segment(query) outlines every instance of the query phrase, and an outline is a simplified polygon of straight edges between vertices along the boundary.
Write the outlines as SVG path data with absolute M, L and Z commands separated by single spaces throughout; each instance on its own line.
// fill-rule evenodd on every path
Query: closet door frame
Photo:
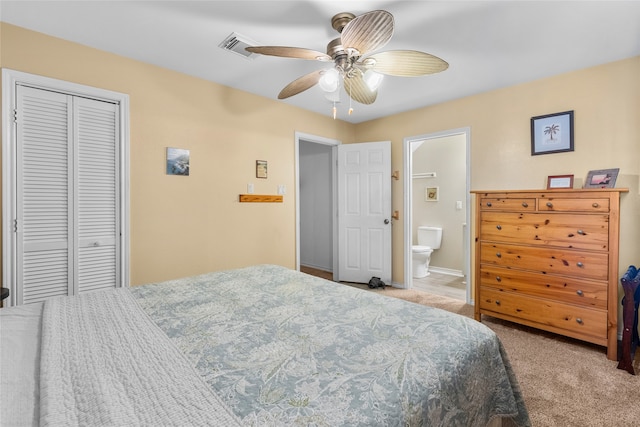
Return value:
M 17 270 L 15 225 L 17 200 L 16 187 L 16 141 L 17 137 L 15 120 L 16 100 L 16 87 L 21 85 L 115 103 L 119 104 L 120 179 L 120 248 L 120 283 L 124 286 L 130 286 L 130 235 L 129 231 L 130 201 L 130 179 L 129 172 L 130 166 L 129 133 L 129 96 L 125 94 L 70 82 L 4 68 L 2 72 L 2 287 L 10 288 L 10 297 L 4 301 L 4 306 L 13 306 L 17 304 L 15 279 Z

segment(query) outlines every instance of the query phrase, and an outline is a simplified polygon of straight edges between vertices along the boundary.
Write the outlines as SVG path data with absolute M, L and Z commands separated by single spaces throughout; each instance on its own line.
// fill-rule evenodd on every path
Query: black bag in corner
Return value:
M 372 277 L 368 283 L 369 288 L 373 289 L 376 288 L 380 287 L 383 288 L 386 286 L 384 282 L 378 277 Z

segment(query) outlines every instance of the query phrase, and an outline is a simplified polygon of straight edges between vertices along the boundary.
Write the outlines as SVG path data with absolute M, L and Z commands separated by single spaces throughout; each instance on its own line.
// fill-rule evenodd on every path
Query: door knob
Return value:
M 389 219 L 385 219 L 384 222 L 384 224 L 389 224 L 390 223 Z

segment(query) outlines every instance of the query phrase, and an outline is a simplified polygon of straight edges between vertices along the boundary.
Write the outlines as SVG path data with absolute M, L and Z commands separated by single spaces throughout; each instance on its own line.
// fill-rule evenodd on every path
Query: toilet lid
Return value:
M 427 252 L 432 250 L 429 246 L 415 245 L 413 246 L 412 247 L 412 251 L 415 252 Z

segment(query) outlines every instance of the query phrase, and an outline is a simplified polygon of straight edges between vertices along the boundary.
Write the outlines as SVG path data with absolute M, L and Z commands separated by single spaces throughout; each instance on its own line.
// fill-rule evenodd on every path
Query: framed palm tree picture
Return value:
M 573 122 L 573 111 L 565 111 L 565 112 L 550 114 L 531 118 L 531 155 L 535 155 L 574 151 Z

